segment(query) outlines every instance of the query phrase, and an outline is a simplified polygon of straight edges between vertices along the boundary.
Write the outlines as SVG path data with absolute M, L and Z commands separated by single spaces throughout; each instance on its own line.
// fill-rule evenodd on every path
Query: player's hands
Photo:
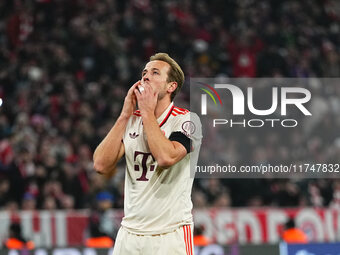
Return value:
M 139 80 L 130 88 L 125 98 L 123 108 L 121 114 L 122 117 L 129 118 L 133 113 L 136 109 L 136 107 L 137 99 L 135 94 L 134 91 L 139 86 L 141 85 L 141 81 Z
M 139 109 L 142 115 L 145 114 L 154 114 L 157 103 L 158 96 L 158 92 L 155 92 L 153 88 L 147 83 L 141 83 L 140 86 L 142 86 L 138 89 L 137 87 L 134 91 L 134 93 L 137 99 Z

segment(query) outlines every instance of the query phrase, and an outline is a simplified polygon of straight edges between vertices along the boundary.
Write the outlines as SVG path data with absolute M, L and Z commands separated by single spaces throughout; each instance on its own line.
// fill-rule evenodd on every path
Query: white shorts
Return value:
M 121 227 L 118 232 L 114 246 L 113 255 L 194 255 L 193 234 L 191 225 L 187 225 L 179 228 L 178 229 L 168 233 L 157 235 L 138 235 L 128 232 L 125 228 Z

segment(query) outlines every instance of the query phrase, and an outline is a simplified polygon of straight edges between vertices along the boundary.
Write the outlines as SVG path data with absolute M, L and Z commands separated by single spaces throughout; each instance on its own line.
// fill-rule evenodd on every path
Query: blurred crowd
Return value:
M 127 89 L 140 78 L 142 67 L 151 55 L 157 52 L 166 52 L 180 63 L 187 77 L 340 77 L 340 23 L 339 4 L 333 0 L 287 1 L 224 0 L 172 1 L 131 0 L 127 1 L 109 0 L 0 0 L 0 7 L 0 145 L 0 208 L 10 210 L 94 208 L 100 193 L 109 191 L 113 208 L 123 208 L 124 162 L 119 165 L 116 177 L 108 181 L 93 171 L 92 153 L 113 124 L 120 111 Z M 197 179 L 194 184 L 193 199 L 195 208 L 242 206 L 340 206 L 340 181 L 328 179 L 307 180 L 281 179 L 229 179 Z M 314 137 L 308 142 L 298 134 L 286 138 L 294 152 L 299 153 L 306 145 L 321 163 L 330 159 L 318 151 L 333 151 L 332 157 L 340 159 L 340 128 L 339 109 L 322 96 L 330 92 L 337 103 L 340 97 L 340 90 L 325 91 L 319 87 L 320 99 L 315 107 L 321 109 L 323 118 L 316 120 L 310 133 Z M 243 150 L 256 160 L 276 156 L 269 153 L 281 141 L 268 135 L 267 142 L 256 149 L 256 137 L 248 143 L 254 146 Z M 176 100 L 182 107 L 189 104 L 189 87 L 187 83 Z M 230 144 L 236 147 L 242 145 L 233 140 Z

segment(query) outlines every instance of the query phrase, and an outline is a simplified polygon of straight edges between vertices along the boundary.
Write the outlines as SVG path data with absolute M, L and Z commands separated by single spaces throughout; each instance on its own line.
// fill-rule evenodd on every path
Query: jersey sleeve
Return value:
M 180 143 L 184 146 L 188 153 L 192 152 L 194 149 L 200 146 L 202 137 L 201 123 L 199 117 L 194 113 L 190 112 L 184 115 L 177 116 L 173 126 L 172 131 L 169 137 L 169 140 L 174 141 L 176 141 Z
M 128 135 L 128 130 L 129 130 L 131 125 L 132 125 L 133 120 L 133 116 L 132 115 L 129 119 L 123 135 L 121 143 L 122 142 L 124 145 Z

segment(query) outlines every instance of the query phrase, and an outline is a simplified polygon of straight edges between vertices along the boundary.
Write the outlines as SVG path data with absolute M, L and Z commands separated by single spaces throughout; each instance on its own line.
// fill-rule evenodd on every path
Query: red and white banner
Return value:
M 218 209 L 196 210 L 194 212 L 195 225 L 204 225 L 205 229 L 205 235 L 221 245 L 234 243 L 247 244 L 276 243 L 280 240 L 280 234 L 282 226 L 289 217 L 294 217 L 298 226 L 308 235 L 310 241 L 319 242 L 340 241 L 340 211 L 329 209 L 316 209 L 312 208 L 294 209 L 275 209 L 271 208 L 253 209 L 247 209 L 234 210 L 228 209 Z M 87 234 L 87 230 L 89 211 L 74 211 L 70 212 L 64 211 L 47 211 L 25 212 L 13 213 L 2 211 L 0 214 L 0 246 L 7 237 L 8 233 L 8 227 L 12 221 L 20 221 L 22 228 L 23 236 L 34 241 L 37 247 L 59 247 L 82 246 Z M 121 210 L 114 210 L 111 215 L 115 228 L 118 230 L 123 213 Z
M 234 243 L 249 244 L 276 243 L 280 240 L 280 233 L 285 222 L 291 217 L 295 217 L 296 225 L 306 233 L 310 242 L 319 242 L 340 241 L 340 228 L 339 224 L 340 214 L 339 210 L 306 208 L 300 209 L 277 209 L 268 208 L 264 209 L 250 209 L 228 210 L 219 210 L 215 209 L 195 211 L 194 214 L 195 225 L 205 225 L 205 234 L 213 240 L 220 244 L 230 244 Z

